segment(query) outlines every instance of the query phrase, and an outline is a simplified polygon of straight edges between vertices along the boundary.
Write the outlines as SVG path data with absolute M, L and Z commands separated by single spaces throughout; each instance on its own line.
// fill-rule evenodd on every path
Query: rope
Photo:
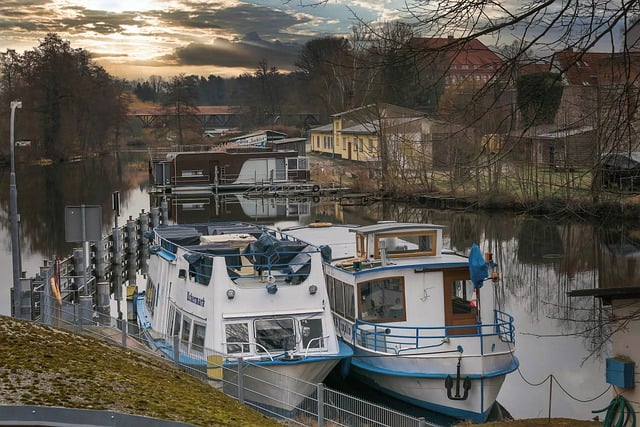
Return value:
M 606 411 L 606 415 L 602 425 L 605 427 L 622 427 L 627 426 L 629 421 L 631 421 L 630 427 L 636 427 L 636 418 L 634 410 L 631 405 L 623 396 L 619 395 L 613 399 L 607 407 L 600 410 L 592 411 L 592 413 L 600 413 Z

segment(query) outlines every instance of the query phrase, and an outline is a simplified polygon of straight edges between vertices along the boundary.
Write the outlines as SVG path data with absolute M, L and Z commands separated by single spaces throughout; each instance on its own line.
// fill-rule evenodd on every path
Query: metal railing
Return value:
M 65 301 L 59 302 L 44 287 L 41 299 L 45 301 L 43 308 L 49 314 L 41 318 L 48 324 L 108 341 L 150 356 L 171 360 L 174 366 L 192 376 L 201 379 L 220 391 L 261 412 L 268 416 L 286 420 L 287 425 L 317 426 L 374 427 L 390 426 L 397 427 L 418 427 L 437 426 L 421 418 L 416 418 L 395 410 L 334 390 L 322 384 L 312 384 L 240 358 L 230 357 L 206 348 L 201 351 L 179 352 L 181 347 L 179 337 L 153 336 L 156 343 L 163 341 L 167 344 L 166 351 L 153 351 L 146 343 L 149 337 L 139 331 L 136 324 L 94 312 L 88 312 L 79 305 Z
M 494 323 L 447 326 L 422 327 L 406 326 L 395 326 L 387 324 L 378 324 L 356 319 L 353 331 L 355 342 L 364 347 L 376 351 L 396 354 L 401 351 L 428 349 L 441 346 L 451 338 L 451 332 L 458 330 L 475 329 L 476 333 L 455 333 L 454 338 L 480 338 L 492 336 L 499 336 L 502 341 L 513 343 L 515 338 L 514 333 L 513 317 L 505 312 L 494 310 Z

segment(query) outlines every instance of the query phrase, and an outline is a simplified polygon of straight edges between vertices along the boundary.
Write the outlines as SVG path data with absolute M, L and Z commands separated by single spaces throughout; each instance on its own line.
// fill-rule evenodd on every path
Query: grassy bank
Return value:
M 100 340 L 37 324 L 0 316 L 0 352 L 2 359 L 0 366 L 0 405 L 36 405 L 113 411 L 190 423 L 203 426 L 276 426 L 280 424 L 243 405 L 199 380 L 187 375 L 161 360 L 134 352 Z

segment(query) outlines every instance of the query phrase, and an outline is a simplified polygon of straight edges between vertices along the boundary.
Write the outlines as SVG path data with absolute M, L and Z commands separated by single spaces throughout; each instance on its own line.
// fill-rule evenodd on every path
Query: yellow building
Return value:
M 385 160 L 398 162 L 399 166 L 407 165 L 415 154 L 422 159 L 432 159 L 432 144 L 435 127 L 439 123 L 426 117 L 425 113 L 389 104 L 379 103 L 331 115 L 332 123 L 311 129 L 309 134 L 311 151 L 335 157 L 361 162 L 379 162 L 383 156 L 383 150 L 387 155 Z

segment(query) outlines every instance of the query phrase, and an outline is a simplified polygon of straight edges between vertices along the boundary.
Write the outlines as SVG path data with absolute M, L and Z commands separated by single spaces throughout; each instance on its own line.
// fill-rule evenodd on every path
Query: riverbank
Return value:
M 564 197 L 557 195 L 542 195 L 536 198 L 523 196 L 503 190 L 494 192 L 475 192 L 460 186 L 453 190 L 446 190 L 441 186 L 432 186 L 431 192 L 408 184 L 392 191 L 381 190 L 379 182 L 368 165 L 337 158 L 331 158 L 309 153 L 311 168 L 311 178 L 320 182 L 326 182 L 349 188 L 354 192 L 372 194 L 382 199 L 387 199 L 419 206 L 437 208 L 512 212 L 517 214 L 524 213 L 530 215 L 599 222 L 603 220 L 612 221 L 625 221 L 636 220 L 640 215 L 640 194 L 620 191 L 616 189 L 601 190 L 598 201 L 593 201 L 586 188 L 560 191 Z

